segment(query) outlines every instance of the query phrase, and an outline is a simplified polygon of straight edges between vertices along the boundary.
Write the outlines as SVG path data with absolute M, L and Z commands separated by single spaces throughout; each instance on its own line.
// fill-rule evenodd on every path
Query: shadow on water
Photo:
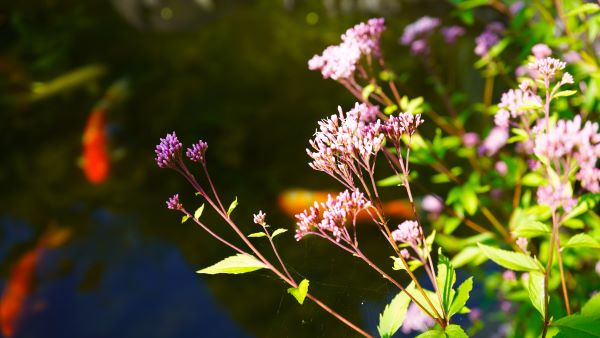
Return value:
M 178 215 L 164 209 L 164 200 L 177 191 L 190 209 L 200 202 L 177 174 L 155 167 L 153 149 L 159 138 L 174 130 L 187 145 L 201 138 L 209 143 L 208 164 L 225 200 L 240 199 L 234 217 L 248 233 L 252 232 L 251 215 L 260 209 L 268 212 L 269 223 L 292 229 L 294 220 L 277 209 L 276 200 L 280 192 L 290 188 L 337 189 L 326 176 L 309 170 L 304 149 L 320 118 L 334 112 L 338 104 L 348 108 L 354 102 L 338 85 L 306 70 L 306 61 L 330 43 L 335 43 L 344 29 L 373 13 L 373 8 L 335 9 L 325 7 L 321 1 L 228 1 L 212 12 L 205 9 L 212 1 L 197 1 L 201 9 L 185 11 L 194 1 L 111 1 L 52 1 L 15 2 L 0 12 L 0 64 L 0 108 L 2 112 L 0 139 L 5 153 L 0 160 L 0 239 L 1 274 L 5 291 L 19 259 L 35 250 L 49 223 L 70 230 L 70 238 L 60 245 L 42 250 L 30 275 L 31 280 L 16 322 L 15 337 L 343 337 L 350 331 L 309 302 L 300 307 L 285 291 L 286 287 L 263 271 L 241 276 L 198 276 L 194 271 L 232 254 L 190 224 L 180 224 Z M 296 276 L 310 278 L 313 291 L 342 313 L 375 333 L 378 313 L 393 290 L 375 274 L 329 244 L 313 239 L 295 243 L 290 231 L 279 239 L 280 250 Z M 83 129 L 93 106 L 97 106 L 111 84 L 123 77 L 130 81 L 128 97 L 106 111 L 110 168 L 106 181 L 96 185 L 87 182 L 77 162 L 81 154 Z M 375 229 L 364 228 L 362 245 L 380 262 L 388 261 Z M 103 70 L 72 81 L 65 84 L 63 75 L 91 65 L 101 65 Z M 392 22 L 395 34 L 418 15 L 414 8 L 404 8 L 405 17 Z M 392 16 L 398 13 L 393 1 L 381 1 L 381 10 Z M 209 211 L 205 219 L 221 232 L 227 231 Z M 395 35 L 383 36 L 395 53 Z M 56 91 L 48 84 L 61 77 Z

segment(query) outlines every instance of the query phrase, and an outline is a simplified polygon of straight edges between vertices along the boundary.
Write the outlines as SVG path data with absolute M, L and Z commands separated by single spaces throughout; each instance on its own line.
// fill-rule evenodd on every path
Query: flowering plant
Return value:
M 599 77 L 594 46 L 577 46 L 573 40 L 586 32 L 573 29 L 579 20 L 594 19 L 600 7 L 589 3 L 573 7 L 566 15 L 561 7 L 555 11 L 571 44 L 559 52 L 564 60 L 573 51 L 581 58 L 570 57 L 574 65 L 553 57 L 555 53 L 541 38 L 515 66 L 517 81 L 513 81 L 501 56 L 511 44 L 517 45 L 516 20 L 522 16 L 534 27 L 541 20 L 529 8 L 497 1 L 479 2 L 454 0 L 458 15 L 466 25 L 473 20 L 474 8 L 484 3 L 507 16 L 508 25 L 491 21 L 475 40 L 474 54 L 481 58 L 474 65 L 483 71 L 485 80 L 483 104 L 469 106 L 455 98 L 435 69 L 435 47 L 430 43 L 439 29 L 448 46 L 458 43 L 468 29 L 459 25 L 443 26 L 440 18 L 424 17 L 407 26 L 398 42 L 410 48 L 428 73 L 439 97 L 426 103 L 424 98 L 401 95 L 399 77 L 387 66 L 380 42 L 385 29 L 383 18 L 372 19 L 346 30 L 339 45 L 330 46 L 307 62 L 310 70 L 320 71 L 324 79 L 332 79 L 346 88 L 358 101 L 351 109 L 338 108 L 338 112 L 320 121 L 307 150 L 310 167 L 334 178 L 346 190 L 321 202 L 317 202 L 296 216 L 295 238 L 321 237 L 358 259 L 397 288 L 398 293 L 382 311 L 377 328 L 380 337 L 392 337 L 396 332 L 425 331 L 418 337 L 468 337 L 490 320 L 480 304 L 467 305 L 473 286 L 484 282 L 478 279 L 484 274 L 487 291 L 497 288 L 501 312 L 519 314 L 500 326 L 507 335 L 518 336 L 521 327 L 526 336 L 597 337 L 600 330 L 600 295 L 590 296 L 599 279 L 584 272 L 600 258 L 600 219 L 593 209 L 600 199 L 600 169 L 596 166 L 600 155 L 599 123 L 592 121 L 598 98 L 589 93 Z M 372 335 L 309 293 L 309 279 L 297 280 L 289 271 L 273 240 L 288 229 L 271 230 L 261 210 L 252 218 L 262 231 L 245 235 L 231 216 L 237 205 L 237 199 L 226 209 L 211 179 L 206 160 L 207 143 L 200 141 L 185 151 L 187 159 L 198 164 L 206 182 L 202 185 L 185 163 L 181 144 L 174 132 L 162 139 L 155 152 L 158 166 L 178 171 L 245 244 L 241 248 L 215 232 L 201 220 L 204 204 L 191 214 L 174 194 L 167 202 L 167 207 L 180 212 L 237 254 L 199 271 L 205 274 L 239 274 L 267 268 L 290 287 L 288 291 L 301 305 L 307 297 L 363 337 Z M 378 229 L 393 258 L 386 269 L 373 262 L 360 244 L 359 217 L 365 217 Z M 382 204 L 382 188 L 399 186 L 411 205 L 412 217 L 393 225 Z M 412 167 L 429 166 L 437 173 L 429 177 L 429 194 L 420 197 L 412 191 L 416 178 L 425 182 Z M 497 106 L 492 105 L 496 77 L 508 78 L 509 89 L 501 95 Z M 274 255 L 271 260 L 252 241 L 265 236 Z M 471 327 L 457 325 L 454 316 L 469 312 Z M 461 267 L 475 275 L 458 283 L 455 269 Z M 496 272 L 490 268 L 476 269 L 488 259 L 507 270 Z M 377 178 L 382 162 L 394 175 L 383 179 Z M 467 121 L 480 121 L 484 130 L 467 130 Z M 397 280 L 402 273 L 411 281 L 405 286 Z M 582 96 L 574 87 L 576 79 L 584 88 Z M 438 101 L 448 114 L 436 113 Z M 435 125 L 433 137 L 427 125 L 430 121 Z M 478 132 L 488 132 L 481 142 Z M 427 284 L 418 276 L 423 271 Z M 519 283 L 515 272 L 522 272 Z

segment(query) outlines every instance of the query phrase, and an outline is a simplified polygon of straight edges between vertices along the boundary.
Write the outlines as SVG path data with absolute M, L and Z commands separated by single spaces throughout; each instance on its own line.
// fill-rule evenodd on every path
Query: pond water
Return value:
M 392 52 L 398 51 L 395 40 L 403 25 L 424 13 L 443 13 L 446 7 L 430 2 L 400 8 L 391 1 L 376 1 L 379 7 L 345 6 L 325 1 L 224 1 L 215 6 L 212 1 L 34 1 L 12 4 L 0 12 L 0 79 L 2 120 L 0 134 L 4 156 L 0 159 L 0 227 L 1 289 L 5 291 L 17 277 L 24 290 L 13 312 L 13 337 L 340 337 L 353 335 L 347 328 L 309 302 L 300 307 L 285 291 L 287 287 L 271 275 L 260 271 L 242 276 L 201 276 L 194 272 L 232 253 L 190 223 L 180 224 L 180 216 L 166 209 L 164 201 L 176 191 L 190 210 L 202 202 L 175 172 L 157 168 L 154 162 L 154 145 L 168 132 L 174 131 L 188 145 L 200 138 L 209 143 L 208 166 L 224 200 L 240 200 L 233 217 L 247 233 L 253 232 L 252 214 L 261 209 L 268 213 L 269 223 L 293 230 L 293 218 L 279 210 L 276 201 L 281 193 L 292 188 L 330 190 L 340 189 L 324 174 L 311 171 L 304 151 L 319 119 L 353 103 L 353 99 L 339 86 L 306 69 L 307 59 L 335 41 L 346 27 L 384 11 L 394 21 L 395 33 L 384 36 Z M 373 272 L 328 243 L 312 238 L 296 244 L 290 231 L 279 239 L 280 249 L 294 275 L 310 279 L 313 292 L 368 331 L 375 334 L 378 314 L 395 291 Z M 81 169 L 82 137 L 91 111 L 105 104 L 109 173 L 99 184 L 90 183 Z M 388 262 L 376 230 L 364 227 L 362 245 L 378 262 Z M 60 242 L 47 246 L 42 237 L 58 228 L 66 234 Z M 206 221 L 230 239 L 226 226 L 207 210 Z M 106 94 L 112 84 L 127 82 L 122 99 Z M 23 257 L 30 257 L 34 263 L 24 269 Z

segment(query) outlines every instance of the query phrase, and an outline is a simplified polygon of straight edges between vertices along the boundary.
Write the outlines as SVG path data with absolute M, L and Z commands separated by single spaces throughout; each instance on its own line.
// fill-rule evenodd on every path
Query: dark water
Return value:
M 261 271 L 241 276 L 201 276 L 193 272 L 232 254 L 191 224 L 179 224 L 180 216 L 164 208 L 164 200 L 177 191 L 190 210 L 200 203 L 185 182 L 172 171 L 157 169 L 152 151 L 159 138 L 174 130 L 187 145 L 201 138 L 209 143 L 208 163 L 223 198 L 230 202 L 236 195 L 241 203 L 234 215 L 244 231 L 252 232 L 251 214 L 261 209 L 268 213 L 270 224 L 292 229 L 294 220 L 278 211 L 275 201 L 280 193 L 288 188 L 338 189 L 326 175 L 310 171 L 304 150 L 319 118 L 334 113 L 338 104 L 348 108 L 354 101 L 340 86 L 306 70 L 306 61 L 330 43 L 337 43 L 340 33 L 353 24 L 378 13 L 371 8 L 345 8 L 340 4 L 328 9 L 319 1 L 221 1 L 213 10 L 201 9 L 192 1 L 113 1 L 45 1 L 39 0 L 0 5 L 0 104 L 2 115 L 0 138 L 4 155 L 0 158 L 0 277 L 3 290 L 18 260 L 32 250 L 49 225 L 65 228 L 72 234 L 63 245 L 43 251 L 35 268 L 34 279 L 19 315 L 15 337 L 352 337 L 351 331 L 309 302 L 300 307 L 275 277 Z M 290 231 L 279 239 L 280 251 L 296 276 L 310 279 L 313 292 L 348 317 L 375 334 L 378 314 L 394 290 L 373 272 L 327 243 L 312 238 L 296 244 Z M 108 179 L 98 186 L 87 182 L 77 163 L 81 153 L 81 138 L 88 115 L 110 85 L 121 78 L 130 81 L 128 98 L 110 108 L 107 118 L 112 162 Z M 403 26 L 426 11 L 432 16 L 447 9 L 436 2 L 419 4 L 382 1 L 378 11 L 387 14 L 391 32 L 383 37 L 392 55 L 401 55 L 395 41 Z M 88 82 L 32 102 L 28 97 L 34 82 L 45 82 L 90 64 L 102 64 L 108 71 Z M 376 261 L 388 263 L 375 229 L 365 228 L 362 243 Z M 233 237 L 214 215 L 206 213 L 207 222 L 225 236 Z M 389 62 L 398 66 L 410 64 L 406 57 L 391 57 Z

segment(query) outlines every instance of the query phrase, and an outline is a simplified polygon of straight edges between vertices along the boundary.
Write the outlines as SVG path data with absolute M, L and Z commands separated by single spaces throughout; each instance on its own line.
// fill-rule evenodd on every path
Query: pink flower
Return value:
M 431 327 L 435 325 L 435 321 L 430 317 L 424 313 L 422 311 L 414 302 L 411 302 L 408 308 L 401 330 L 404 334 L 408 334 L 413 331 L 422 332 L 427 330 Z
M 550 57 L 541 59 L 537 59 L 536 61 L 529 64 L 528 67 L 536 72 L 540 78 L 546 78 L 551 80 L 555 76 L 556 72 L 562 70 L 566 67 L 566 63 L 557 59 L 552 58 Z
M 440 198 L 434 195 L 429 194 L 424 197 L 421 204 L 422 208 L 427 212 L 431 213 L 438 214 L 442 212 L 444 208 L 444 205 Z
M 537 200 L 539 204 L 548 205 L 551 209 L 555 210 L 562 206 L 562 208 L 568 213 L 577 203 L 577 199 L 573 197 L 572 189 L 569 183 L 559 183 L 556 187 L 550 184 L 543 186 L 539 187 L 537 191 Z
M 529 251 L 527 250 L 528 242 L 527 238 L 523 237 L 518 237 L 516 241 L 517 246 L 524 252 L 525 252 Z
M 494 122 L 498 127 L 507 128 L 509 125 L 510 118 L 517 118 L 522 115 L 535 113 L 535 109 L 527 108 L 533 105 L 537 105 L 541 107 L 542 103 L 541 98 L 529 90 L 515 89 L 511 89 L 502 95 L 501 101 L 498 105 L 499 109 L 495 116 Z M 523 88 L 528 88 L 526 84 Z
M 411 220 L 407 220 L 398 225 L 398 229 L 394 230 L 392 233 L 392 237 L 395 241 L 405 243 L 414 243 L 418 242 L 421 233 L 420 228 L 417 222 Z
M 501 176 L 505 176 L 508 170 L 508 168 L 507 164 L 503 161 L 497 161 L 495 164 L 495 168 L 499 175 Z
M 508 129 L 496 126 L 491 131 L 483 142 L 483 144 L 480 148 L 480 152 L 484 153 L 489 156 L 494 154 L 501 148 L 505 145 L 508 139 Z
M 463 135 L 463 143 L 465 146 L 470 148 L 475 146 L 479 143 L 480 139 L 478 134 L 473 132 L 468 132 Z
M 512 281 L 516 280 L 516 275 L 514 271 L 510 270 L 505 270 L 502 275 L 503 280 L 508 281 Z
M 500 36 L 503 33 L 504 29 L 503 25 L 499 22 L 494 22 L 487 25 L 483 33 L 479 35 L 476 39 L 476 46 L 474 51 L 477 56 L 483 56 L 487 54 L 490 48 L 491 48 L 499 42 Z
M 453 25 L 455 26 L 443 27 L 441 30 L 443 36 L 447 44 L 454 44 L 459 37 L 465 34 L 465 29 L 462 27 L 457 25 Z
M 552 51 L 547 45 L 543 44 L 537 44 L 532 47 L 532 53 L 536 59 L 542 59 L 548 57 L 552 55 Z
M 260 225 L 265 225 L 265 222 L 266 214 L 261 211 L 263 210 L 260 210 L 258 214 L 254 214 L 253 216 L 253 220 L 255 224 Z
M 413 43 L 414 41 L 426 38 L 433 32 L 433 30 L 439 26 L 440 22 L 439 18 L 424 16 L 416 21 L 406 26 L 399 42 L 403 45 L 408 45 Z

